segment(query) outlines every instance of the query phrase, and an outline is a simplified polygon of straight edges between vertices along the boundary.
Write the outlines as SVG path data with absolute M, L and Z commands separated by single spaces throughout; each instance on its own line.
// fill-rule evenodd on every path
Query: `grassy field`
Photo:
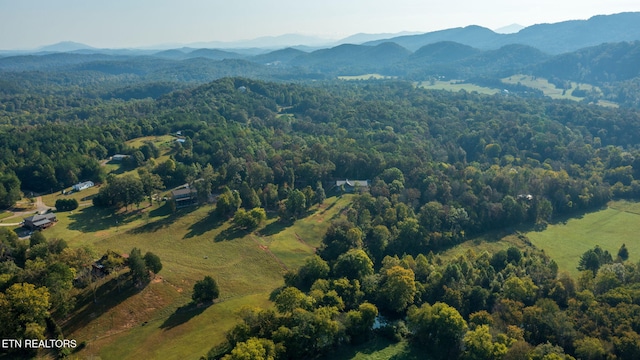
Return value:
M 541 90 L 545 95 L 555 99 L 568 99 L 576 101 L 581 101 L 583 97 L 572 96 L 573 89 L 579 88 L 588 92 L 592 91 L 594 89 L 598 92 L 600 92 L 599 88 L 593 86 L 589 84 L 572 82 L 571 84 L 571 88 L 566 90 L 557 88 L 554 84 L 549 83 L 547 79 L 526 75 L 518 74 L 502 79 L 503 83 L 514 84 L 521 84 L 525 86 Z M 601 105 L 607 105 L 611 106 L 613 103 L 604 103 Z
M 403 360 L 414 360 L 423 359 L 427 360 L 431 358 L 422 350 L 412 347 L 405 341 L 394 343 L 386 339 L 378 337 L 364 344 L 356 346 L 347 346 L 339 348 L 339 350 L 320 359 L 325 360 L 384 360 L 388 359 Z
M 634 262 L 640 260 L 640 244 L 637 239 L 640 232 L 640 203 L 635 203 L 624 201 L 611 202 L 607 209 L 586 214 L 579 218 L 573 218 L 563 222 L 549 225 L 546 230 L 530 232 L 526 234 L 535 246 L 542 249 L 553 259 L 557 262 L 560 270 L 568 272 L 573 276 L 577 276 L 579 272 L 577 268 L 580 256 L 589 249 L 597 245 L 611 253 L 614 258 L 623 242 L 629 250 L 629 261 Z
M 425 81 L 418 84 L 417 86 L 427 89 L 438 90 L 444 90 L 448 91 L 457 92 L 463 90 L 470 92 L 476 92 L 484 94 L 492 95 L 497 93 L 501 90 L 491 88 L 483 87 L 474 84 L 466 83 L 461 83 L 455 80 L 448 81 L 434 81 L 436 82 Z
M 387 76 L 379 74 L 373 73 L 375 74 L 366 74 L 354 76 L 338 76 L 338 79 L 342 80 L 346 80 L 350 81 L 355 80 L 371 80 L 390 79 L 394 79 L 398 77 L 392 76 Z
M 126 142 L 127 145 L 134 148 L 139 148 L 147 142 L 151 142 L 155 144 L 161 150 L 170 148 L 174 141 L 175 141 L 176 137 L 169 135 L 163 135 L 161 136 L 152 136 L 142 137 L 130 140 Z
M 350 203 L 350 196 L 328 198 L 323 205 L 312 208 L 308 217 L 286 227 L 270 218 L 262 228 L 252 233 L 233 231 L 227 222 L 219 220 L 209 214 L 213 207 L 209 205 L 182 209 L 174 214 L 161 204 L 127 213 L 113 214 L 109 211 L 88 206 L 73 212 L 59 213 L 57 224 L 45 232 L 46 237 L 62 237 L 73 247 L 87 245 L 100 254 L 109 249 L 128 253 L 133 246 L 157 254 L 162 260 L 163 268 L 158 277 L 146 287 L 138 291 L 128 290 L 120 294 L 116 289 L 114 279 L 99 286 L 96 304 L 91 291 L 87 291 L 78 298 L 81 306 L 63 325 L 67 337 L 87 342 L 87 347 L 78 354 L 82 357 L 100 357 L 104 359 L 171 359 L 198 358 L 224 339 L 224 333 L 237 322 L 236 311 L 244 306 L 268 307 L 270 292 L 283 284 L 282 276 L 287 269 L 294 269 L 303 263 L 306 257 L 313 254 L 329 224 L 325 219 L 333 218 Z M 193 283 L 206 275 L 212 275 L 219 284 L 221 295 L 213 306 L 199 308 L 190 305 Z
M 8 211 L 4 211 L 0 212 L 0 221 L 1 221 L 6 218 L 13 216 L 13 213 Z

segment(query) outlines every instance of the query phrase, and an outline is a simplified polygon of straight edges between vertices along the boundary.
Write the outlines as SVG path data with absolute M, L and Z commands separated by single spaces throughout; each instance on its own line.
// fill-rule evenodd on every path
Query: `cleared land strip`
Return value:
M 272 252 L 271 251 L 267 245 L 263 245 L 253 234 L 249 237 L 257 244 L 260 249 L 264 251 L 272 257 L 283 269 L 287 271 L 289 270 L 287 266 Z

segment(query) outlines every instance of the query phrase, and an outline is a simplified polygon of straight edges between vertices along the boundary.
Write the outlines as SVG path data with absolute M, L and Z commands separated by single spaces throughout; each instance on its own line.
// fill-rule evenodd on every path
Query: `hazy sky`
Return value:
M 628 11 L 640 11 L 640 1 L 632 0 L 425 0 L 223 0 L 0 0 L 0 49 L 27 49 L 64 41 L 75 41 L 96 47 L 113 48 L 147 46 L 160 44 L 242 40 L 293 33 L 337 39 L 357 33 L 392 33 L 404 31 L 425 32 L 469 25 L 478 25 L 494 29 L 515 23 L 526 26 L 539 23 L 552 23 L 566 20 L 585 19 L 597 14 L 610 14 Z

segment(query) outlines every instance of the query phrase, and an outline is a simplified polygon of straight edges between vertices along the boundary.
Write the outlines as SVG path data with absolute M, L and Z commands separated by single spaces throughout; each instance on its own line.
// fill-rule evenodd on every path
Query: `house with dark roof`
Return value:
M 340 180 L 336 181 L 336 186 L 341 189 L 345 192 L 353 192 L 357 190 L 363 191 L 364 190 L 368 190 L 369 186 L 369 180 L 351 180 L 348 179 L 344 180 Z
M 197 196 L 197 192 L 195 189 L 188 187 L 179 189 L 172 190 L 172 198 L 175 202 L 177 208 L 179 208 L 197 204 L 198 199 Z
M 42 230 L 54 225 L 55 222 L 57 222 L 57 216 L 53 213 L 42 214 L 42 215 L 38 214 L 25 218 L 23 226 L 30 229 L 34 231 L 37 230 Z

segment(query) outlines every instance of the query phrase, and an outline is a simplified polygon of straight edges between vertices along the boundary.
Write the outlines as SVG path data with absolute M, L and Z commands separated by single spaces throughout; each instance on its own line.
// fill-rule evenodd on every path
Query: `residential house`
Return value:
M 116 154 L 111 157 L 111 161 L 118 162 L 120 162 L 129 157 L 131 156 L 129 155 L 120 154 Z
M 80 191 L 94 186 L 94 183 L 91 181 L 86 181 L 84 182 L 83 182 L 73 185 L 72 188 L 73 191 Z
M 196 190 L 188 187 L 179 189 L 172 190 L 172 197 L 175 202 L 177 208 L 179 208 L 197 204 L 198 199 Z
M 362 190 L 368 190 L 369 186 L 369 180 L 351 180 L 345 179 L 347 180 L 340 180 L 336 181 L 336 186 L 341 189 L 345 192 L 353 192 L 357 190 L 355 189 Z
M 42 215 L 38 214 L 25 218 L 23 226 L 32 230 L 32 231 L 45 229 L 53 225 L 57 220 L 57 216 L 53 213 L 47 213 Z

